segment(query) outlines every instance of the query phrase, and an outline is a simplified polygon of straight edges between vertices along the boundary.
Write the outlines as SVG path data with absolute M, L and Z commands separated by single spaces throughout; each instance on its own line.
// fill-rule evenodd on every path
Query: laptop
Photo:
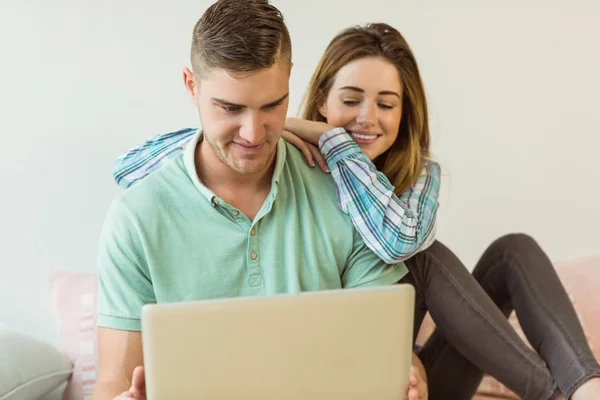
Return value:
M 358 399 L 397 400 L 405 397 L 408 388 L 413 338 L 414 288 L 405 284 L 371 288 L 333 290 L 280 295 L 145 305 L 142 312 L 142 338 L 148 400 L 187 399 L 303 400 Z

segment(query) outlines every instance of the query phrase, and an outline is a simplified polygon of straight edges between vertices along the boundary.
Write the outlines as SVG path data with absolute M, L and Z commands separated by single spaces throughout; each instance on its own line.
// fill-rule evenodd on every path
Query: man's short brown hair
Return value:
M 191 62 L 194 73 L 207 72 L 214 68 L 220 68 L 235 72 L 250 72 L 271 67 L 280 61 L 291 66 L 291 40 L 281 12 L 266 0 L 219 0 L 209 7 L 194 27 L 191 51 Z

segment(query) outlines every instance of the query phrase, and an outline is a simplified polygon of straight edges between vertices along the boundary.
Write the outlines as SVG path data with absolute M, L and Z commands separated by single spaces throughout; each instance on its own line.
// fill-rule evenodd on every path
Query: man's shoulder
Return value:
M 171 160 L 158 170 L 124 190 L 113 202 L 113 207 L 119 207 L 137 213 L 151 212 L 165 203 L 168 198 L 176 197 L 186 190 L 187 185 L 192 184 L 186 171 L 181 155 Z
M 307 165 L 306 160 L 301 152 L 293 145 L 286 142 L 286 162 L 288 165 L 290 172 L 295 176 L 292 176 L 294 184 L 302 184 L 310 187 L 314 186 L 321 187 L 325 187 L 331 189 L 326 193 L 322 193 L 326 197 L 330 197 L 335 200 L 335 182 L 330 174 L 326 174 L 317 166 L 311 168 Z
M 321 217 L 329 219 L 335 223 L 346 223 L 349 229 L 353 229 L 350 218 L 340 209 L 337 196 L 337 188 L 334 180 L 330 174 L 325 173 L 317 166 L 311 168 L 307 165 L 304 157 L 301 152 L 292 145 L 286 143 L 286 157 L 287 169 L 290 175 L 290 180 L 285 182 L 294 189 L 286 192 L 293 193 L 300 197 L 293 199 L 297 206 L 307 202 L 309 207 L 310 212 L 317 214 Z

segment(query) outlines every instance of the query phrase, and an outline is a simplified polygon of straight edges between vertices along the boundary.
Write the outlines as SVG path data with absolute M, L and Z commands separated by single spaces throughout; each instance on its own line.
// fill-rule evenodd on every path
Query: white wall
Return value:
M 421 67 L 430 101 L 434 152 L 445 168 L 439 236 L 471 267 L 486 245 L 494 238 L 509 231 L 525 231 L 535 236 L 555 260 L 600 252 L 599 172 L 596 160 L 600 147 L 600 63 L 597 41 L 600 36 L 600 4 L 591 0 L 569 0 L 517 2 L 443 1 L 432 2 L 373 0 L 365 1 L 275 0 L 287 19 L 295 47 L 290 115 L 296 112 L 307 81 L 328 41 L 343 27 L 369 21 L 385 21 L 399 28 L 413 47 Z M 56 340 L 47 277 L 53 268 L 93 272 L 98 235 L 109 202 L 119 191 L 111 179 L 112 162 L 121 152 L 152 134 L 198 124 L 181 83 L 180 72 L 187 62 L 192 26 L 210 2 L 186 0 L 156 1 L 1 0 L 0 5 L 0 133 L 2 138 L 0 216 L 0 320 L 52 341 Z

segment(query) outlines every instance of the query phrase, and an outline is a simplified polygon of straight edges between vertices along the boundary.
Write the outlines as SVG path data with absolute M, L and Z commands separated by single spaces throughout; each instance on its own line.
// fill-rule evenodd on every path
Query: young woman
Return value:
M 288 119 L 284 137 L 302 150 L 311 164 L 322 155 L 337 185 L 340 207 L 348 214 L 370 248 L 387 262 L 405 261 L 410 273 L 402 280 L 416 287 L 415 334 L 428 309 L 438 328 L 419 354 L 427 370 L 430 399 L 470 399 L 485 371 L 496 377 L 524 399 L 553 399 L 557 398 L 588 399 L 600 398 L 600 367 L 593 356 L 571 303 L 548 258 L 534 240 L 525 235 L 515 234 L 500 238 L 487 249 L 471 275 L 451 251 L 437 241 L 432 243 L 439 186 L 439 166 L 429 159 L 429 134 L 426 99 L 417 65 L 409 46 L 397 30 L 386 24 L 371 24 L 344 30 L 330 43 L 313 76 L 303 107 L 303 119 Z M 170 158 L 177 155 L 194 130 L 185 130 L 160 136 L 129 152 L 118 161 L 115 176 L 118 183 L 127 186 L 144 177 Z M 524 344 L 505 319 L 515 308 L 523 329 L 535 352 Z

